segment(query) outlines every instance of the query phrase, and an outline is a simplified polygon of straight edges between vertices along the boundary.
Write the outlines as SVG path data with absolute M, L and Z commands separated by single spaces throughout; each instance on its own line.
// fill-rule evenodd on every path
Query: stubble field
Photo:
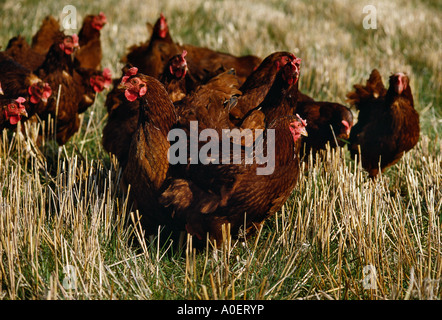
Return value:
M 328 152 L 314 163 L 312 158 L 288 201 L 278 213 L 267 221 L 260 233 L 246 240 L 230 241 L 227 233 L 225 243 L 217 250 L 210 246 L 199 252 L 192 250 L 190 238 L 182 251 L 157 239 L 139 246 L 130 244 L 133 235 L 143 241 L 142 230 L 126 222 L 137 218 L 119 187 L 119 164 L 107 154 L 101 144 L 101 132 L 106 121 L 105 92 L 99 94 L 93 106 L 84 114 L 80 131 L 62 148 L 47 140 L 42 149 L 37 149 L 32 137 L 38 127 L 28 127 L 28 136 L 4 132 L 0 140 L 0 299 L 363 299 L 441 299 L 442 295 L 442 139 L 442 112 L 441 103 L 442 81 L 442 7 L 439 1 L 306 1 L 204 1 L 200 0 L 182 1 L 92 1 L 76 0 L 71 3 L 77 10 L 79 29 L 84 15 L 104 11 L 109 23 L 100 31 L 104 54 L 102 65 L 111 69 L 114 76 L 120 76 L 122 65 L 119 61 L 130 45 L 144 41 L 149 37 L 145 22 L 154 23 L 161 11 L 167 18 L 174 41 L 205 46 L 237 55 L 252 54 L 264 57 L 275 51 L 290 51 L 302 59 L 300 86 L 302 91 L 318 99 L 345 103 L 345 96 L 355 83 L 364 83 L 373 68 L 378 68 L 386 82 L 391 72 L 406 72 L 409 76 L 417 110 L 420 114 L 421 136 L 419 144 L 378 180 L 371 181 L 364 170 L 351 158 L 346 148 Z M 0 9 L 0 45 L 4 48 L 11 37 L 21 33 L 29 41 L 46 15 L 60 16 L 65 3 L 55 2 L 5 0 Z M 375 5 L 377 16 L 377 29 L 363 29 L 363 7 L 368 4 Z

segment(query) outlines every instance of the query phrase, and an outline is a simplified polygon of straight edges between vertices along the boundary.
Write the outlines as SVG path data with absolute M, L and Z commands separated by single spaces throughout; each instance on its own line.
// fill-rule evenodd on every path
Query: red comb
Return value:
M 303 126 L 307 126 L 307 121 L 303 119 L 298 115 L 300 114 L 296 114 L 296 116 L 298 119 L 303 125 Z
M 26 99 L 22 97 L 18 97 L 15 101 L 20 104 L 25 102 L 26 100 Z
M 291 64 L 294 66 L 299 66 L 302 60 L 299 58 L 295 57 L 292 61 Z
M 133 67 L 129 69 L 126 73 L 127 77 L 128 76 L 136 75 L 138 73 L 138 69 L 137 67 Z
M 133 67 L 128 70 L 127 71 L 123 77 L 120 84 L 125 84 L 130 76 L 136 75 L 138 73 L 138 69 L 137 67 Z

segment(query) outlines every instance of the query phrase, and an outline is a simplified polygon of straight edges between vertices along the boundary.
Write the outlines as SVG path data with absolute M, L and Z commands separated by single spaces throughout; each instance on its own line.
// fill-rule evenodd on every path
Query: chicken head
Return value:
M 182 54 L 174 58 L 169 68 L 170 73 L 176 77 L 178 79 L 182 78 L 186 75 L 187 69 L 187 63 L 185 59 L 186 54 L 187 56 L 187 51 L 183 50 Z
M 92 21 L 91 22 L 92 27 L 97 30 L 100 31 L 107 22 L 107 18 L 103 12 L 100 12 L 99 15 L 93 17 Z
M 165 16 L 161 12 L 159 23 L 158 30 L 153 31 L 156 32 L 160 38 L 166 38 L 168 31 L 168 25 Z
M 279 59 L 275 61 L 276 69 L 277 71 L 288 63 L 296 59 L 298 59 L 292 54 L 288 55 L 285 55 L 283 56 Z
M 21 96 L 14 101 L 5 106 L 4 109 L 5 115 L 7 120 L 9 120 L 10 124 L 13 125 L 17 124 L 21 119 L 22 116 L 28 116 L 25 106 L 21 103 L 23 103 L 27 100 Z
M 100 92 L 104 90 L 106 88 L 107 90 L 112 83 L 112 81 L 111 72 L 109 68 L 104 68 L 101 74 L 91 76 L 90 79 L 90 83 L 95 92 Z
M 52 90 L 49 84 L 41 81 L 37 81 L 39 82 L 35 83 L 28 87 L 28 92 L 30 96 L 30 102 L 34 104 L 36 104 L 41 101 L 46 102 L 47 102 L 47 99 L 51 96 L 52 92 Z
M 290 85 L 296 84 L 299 78 L 300 72 L 300 67 L 301 59 L 296 57 L 290 62 L 289 66 L 291 67 L 286 67 L 283 71 L 283 79 Z
M 133 77 L 129 79 L 127 79 L 124 83 L 122 82 L 123 87 L 124 85 L 125 91 L 125 96 L 128 101 L 132 102 L 141 97 L 145 95 L 147 91 L 146 83 L 143 81 L 138 77 Z
M 71 55 L 74 51 L 75 49 L 79 48 L 79 39 L 77 35 L 76 34 L 72 34 L 74 35 L 64 37 L 63 42 L 59 44 L 60 49 L 65 52 L 66 55 Z
M 290 123 L 290 127 L 289 128 L 295 142 L 302 136 L 308 136 L 306 129 L 307 123 L 307 121 L 303 119 L 297 114 L 296 113 L 296 118 L 297 116 L 298 120 Z
M 409 79 L 407 75 L 403 73 L 396 73 L 390 76 L 390 85 L 393 85 L 394 87 L 395 92 L 400 95 L 403 91 L 407 89 L 409 83 Z

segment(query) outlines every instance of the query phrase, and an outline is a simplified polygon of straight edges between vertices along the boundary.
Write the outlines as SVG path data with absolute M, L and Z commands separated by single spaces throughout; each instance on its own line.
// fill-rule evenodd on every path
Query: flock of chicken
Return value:
M 59 22 L 51 16 L 47 17 L 43 22 L 40 29 L 32 38 L 32 45 L 28 44 L 24 38 L 20 36 L 15 37 L 10 40 L 5 51 L 0 53 L 0 82 L 2 89 L 1 104 L 5 110 L 0 119 L 0 129 L 10 128 L 20 120 L 32 119 L 33 121 L 46 120 L 49 116 L 56 121 L 56 139 L 59 144 L 65 144 L 79 129 L 79 114 L 87 110 L 94 102 L 96 93 L 101 91 L 112 84 L 110 69 L 99 70 L 102 55 L 100 41 L 100 31 L 106 22 L 106 17 L 101 14 L 87 16 L 78 35 L 67 36 L 60 29 Z
M 230 228 L 231 235 L 252 234 L 265 219 L 280 209 L 295 187 L 299 176 L 299 163 L 304 155 L 324 149 L 328 143 L 333 147 L 347 145 L 353 158 L 357 155 L 371 178 L 398 161 L 419 139 L 419 114 L 415 111 L 408 76 L 402 73 L 391 74 L 388 89 L 383 86 L 381 75 L 374 69 L 365 85 L 355 85 L 354 90 L 347 95 L 349 103 L 359 110 L 357 123 L 354 127 L 351 109 L 338 103 L 317 101 L 297 90 L 302 61 L 289 52 L 275 52 L 263 59 L 252 55 L 239 57 L 205 48 L 174 43 L 163 13 L 153 27 L 150 39 L 144 43 L 130 47 L 127 54 L 122 60 L 125 64 L 120 78 L 112 80 L 109 69 L 101 69 L 102 51 L 100 41 L 100 31 L 107 21 L 104 14 L 87 16 L 78 35 L 65 35 L 60 29 L 59 22 L 50 16 L 45 19 L 29 45 L 20 35 L 10 40 L 5 51 L 0 53 L 0 129 L 14 129 L 19 121 L 56 119 L 56 140 L 61 146 L 79 129 L 79 115 L 93 104 L 96 93 L 113 84 L 105 103 L 109 117 L 103 131 L 102 142 L 105 150 L 117 157 L 123 171 L 123 187 L 129 194 L 134 209 L 139 210 L 147 234 L 156 234 L 159 224 L 171 231 L 186 231 L 201 241 L 208 236 L 220 243 L 223 236 L 223 225 Z M 228 142 L 240 146 L 242 162 L 221 163 L 214 158 L 206 165 L 187 156 L 187 163 L 172 164 L 169 160 L 171 143 L 168 136 L 172 129 L 181 129 L 185 134 L 186 144 L 192 149 L 192 123 L 197 123 L 196 136 L 205 129 L 212 129 L 221 136 L 225 129 L 261 133 L 251 137 L 253 145 L 260 139 L 269 142 L 268 129 L 274 129 L 274 145 L 264 144 L 264 153 L 275 152 L 272 174 L 258 175 L 256 169 L 265 166 L 257 161 L 245 164 L 244 157 L 248 146 L 245 140 Z M 218 155 L 224 159 L 233 159 L 232 147 Z M 197 153 L 204 148 L 203 141 L 198 140 Z

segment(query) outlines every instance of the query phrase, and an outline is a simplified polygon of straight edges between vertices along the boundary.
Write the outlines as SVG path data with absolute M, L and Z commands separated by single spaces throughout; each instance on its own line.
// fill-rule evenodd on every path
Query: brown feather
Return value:
M 54 41 L 54 39 L 60 31 L 60 25 L 58 21 L 53 16 L 49 15 L 43 20 L 39 30 L 37 32 L 32 38 L 32 45 L 31 43 L 32 50 L 41 55 L 45 56 L 49 50 Z

